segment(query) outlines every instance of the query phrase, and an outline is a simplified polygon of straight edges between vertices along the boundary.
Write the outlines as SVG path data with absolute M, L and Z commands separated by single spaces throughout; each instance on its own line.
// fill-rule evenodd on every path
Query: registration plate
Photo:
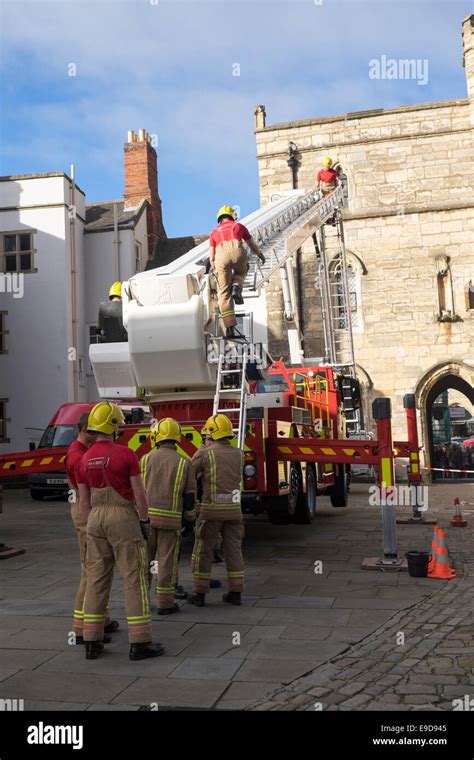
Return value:
M 62 484 L 67 484 L 67 479 L 54 478 L 50 478 L 46 480 L 47 485 L 48 484 L 59 484 L 64 485 Z

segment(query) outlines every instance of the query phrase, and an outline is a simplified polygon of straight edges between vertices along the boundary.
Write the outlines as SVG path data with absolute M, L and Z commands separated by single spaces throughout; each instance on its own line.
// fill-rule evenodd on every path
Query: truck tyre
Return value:
M 335 467 L 335 484 L 331 487 L 330 494 L 331 503 L 333 507 L 346 507 L 348 503 L 348 474 L 346 465 L 342 464 L 337 464 Z
M 267 507 L 268 518 L 271 523 L 277 525 L 290 524 L 295 521 L 295 515 L 298 504 L 302 496 L 302 480 L 301 467 L 296 463 L 291 463 L 289 475 L 289 492 L 287 496 L 278 497 L 272 500 Z
M 293 521 L 296 524 L 311 524 L 315 516 L 316 506 L 316 477 L 314 465 L 308 464 L 306 468 L 306 492 L 300 494 Z
M 30 495 L 33 501 L 39 501 L 43 499 L 44 493 L 44 492 L 38 489 L 30 489 Z

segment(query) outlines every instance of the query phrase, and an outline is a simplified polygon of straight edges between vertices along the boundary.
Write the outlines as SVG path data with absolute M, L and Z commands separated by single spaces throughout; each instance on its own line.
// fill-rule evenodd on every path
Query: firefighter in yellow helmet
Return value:
M 87 659 L 95 659 L 102 654 L 106 609 L 112 583 L 114 567 L 117 564 L 123 580 L 131 660 L 140 660 L 164 654 L 164 646 L 151 644 L 152 630 L 147 581 L 147 542 L 150 531 L 147 496 L 141 479 L 138 457 L 129 447 L 114 443 L 117 426 L 124 421 L 124 415 L 118 406 L 109 402 L 100 402 L 94 406 L 89 415 L 87 430 L 96 434 L 96 440 L 83 456 L 78 477 L 78 483 L 81 505 L 87 518 L 87 550 L 86 557 L 87 585 L 84 603 L 83 635 Z
M 122 282 L 116 280 L 111 286 L 109 290 L 109 300 L 113 301 L 116 300 L 122 300 Z
M 231 206 L 223 205 L 217 213 L 217 226 L 212 232 L 209 239 L 210 251 L 210 264 L 216 275 L 218 284 L 218 297 L 220 313 L 226 330 L 226 336 L 232 338 L 241 337 L 236 329 L 236 321 L 234 304 L 243 305 L 242 289 L 248 268 L 247 254 L 243 243 L 245 242 L 252 252 L 264 263 L 265 258 L 256 244 L 247 228 L 243 225 L 237 222 L 237 215 Z
M 152 450 L 141 459 L 140 464 L 142 477 L 148 497 L 151 526 L 151 534 L 148 540 L 148 561 L 157 563 L 157 581 L 156 590 L 157 610 L 159 615 L 167 615 L 179 611 L 179 605 L 174 601 L 178 576 L 178 565 L 181 541 L 181 532 L 183 519 L 191 523 L 195 518 L 195 481 L 191 463 L 178 453 L 177 446 L 181 438 L 181 427 L 177 421 L 168 417 L 160 420 L 152 426 L 150 438 Z
M 324 196 L 331 192 L 337 187 L 339 180 L 339 176 L 337 172 L 334 168 L 334 163 L 331 157 L 327 156 L 321 160 L 321 168 L 318 172 L 316 178 L 316 187 Z
M 205 424 L 205 433 L 211 437 L 211 443 L 197 451 L 192 460 L 195 475 L 202 488 L 202 498 L 196 532 L 194 553 L 194 593 L 188 601 L 198 606 L 205 606 L 205 596 L 210 586 L 210 575 L 214 549 L 220 532 L 222 538 L 224 555 L 228 576 L 229 591 L 223 597 L 223 601 L 240 606 L 244 577 L 244 562 L 242 553 L 243 521 L 241 506 L 241 483 L 244 461 L 243 451 L 231 445 L 231 440 L 234 436 L 231 420 L 225 415 L 220 413 L 210 417 Z

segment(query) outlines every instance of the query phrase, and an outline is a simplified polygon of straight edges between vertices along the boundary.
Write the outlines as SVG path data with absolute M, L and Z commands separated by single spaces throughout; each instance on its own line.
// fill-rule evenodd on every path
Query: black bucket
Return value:
M 408 565 L 408 572 L 411 577 L 427 577 L 428 571 L 428 567 L 431 556 L 431 554 L 427 552 L 417 551 L 410 551 L 405 554 Z

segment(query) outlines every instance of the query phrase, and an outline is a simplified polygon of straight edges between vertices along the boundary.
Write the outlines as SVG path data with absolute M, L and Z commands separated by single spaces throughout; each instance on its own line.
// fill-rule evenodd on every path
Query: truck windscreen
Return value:
M 58 425 L 56 426 L 48 426 L 43 435 L 39 444 L 39 448 L 63 447 L 68 446 L 74 441 L 77 436 L 77 429 L 75 425 Z

